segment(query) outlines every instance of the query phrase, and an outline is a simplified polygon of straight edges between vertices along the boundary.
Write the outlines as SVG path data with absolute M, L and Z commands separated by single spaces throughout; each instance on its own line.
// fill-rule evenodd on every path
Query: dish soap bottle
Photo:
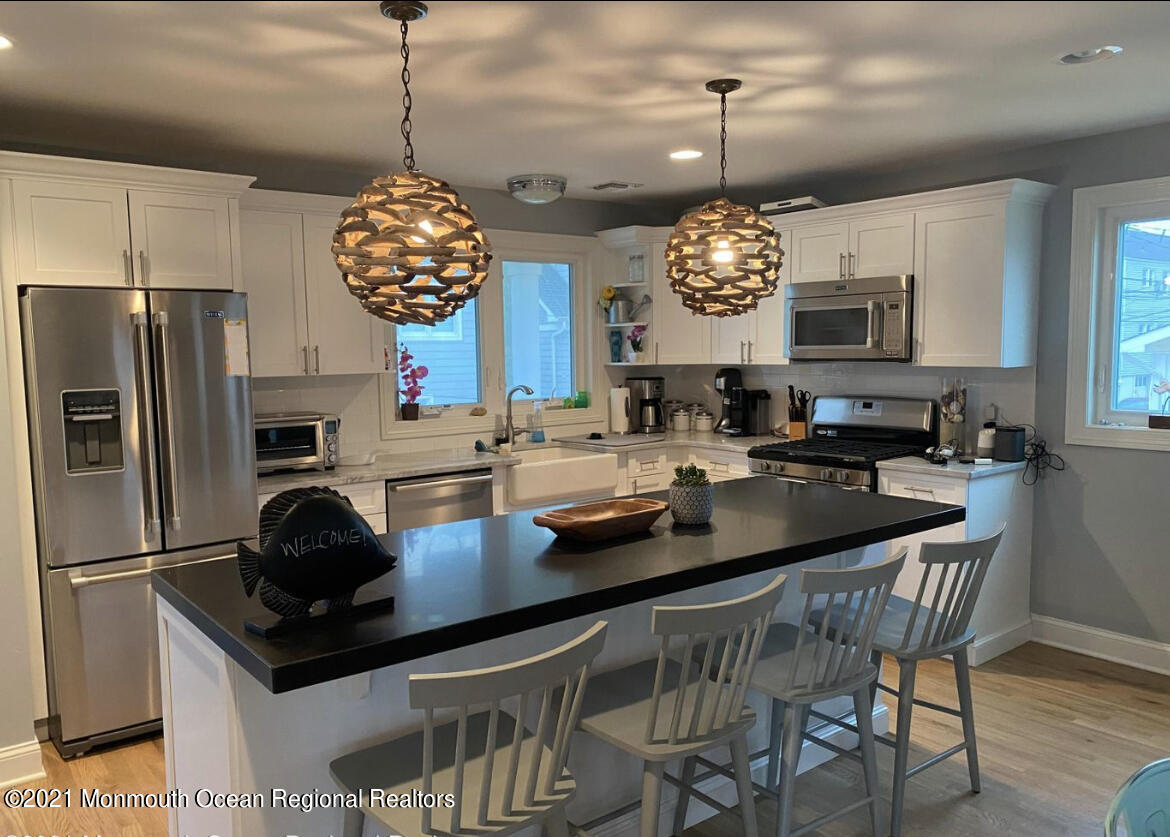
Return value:
M 546 441 L 543 427 L 542 404 L 540 400 L 533 401 L 533 408 L 529 438 L 532 443 L 542 443 Z

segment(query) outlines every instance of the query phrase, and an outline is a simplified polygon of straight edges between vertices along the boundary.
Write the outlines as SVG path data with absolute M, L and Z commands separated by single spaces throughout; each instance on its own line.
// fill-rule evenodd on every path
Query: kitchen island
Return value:
M 263 612 L 257 600 L 244 597 L 234 562 L 221 561 L 161 571 L 152 578 L 159 602 L 168 786 L 192 795 L 198 790 L 262 795 L 268 802 L 260 808 L 176 807 L 171 809 L 171 834 L 280 834 L 325 835 L 339 833 L 342 812 L 334 808 L 271 804 L 274 788 L 293 793 L 334 792 L 327 765 L 336 756 L 422 725 L 407 703 L 407 676 L 416 673 L 476 668 L 517 659 L 555 647 L 601 618 L 611 623 L 605 650 L 597 662 L 597 671 L 653 656 L 657 648 L 649 633 L 650 606 L 720 600 L 758 588 L 783 570 L 792 577 L 778 617 L 794 619 L 800 566 L 847 566 L 884 557 L 884 542 L 962 521 L 963 508 L 759 477 L 725 482 L 715 486 L 715 513 L 708 527 L 675 527 L 667 512 L 647 534 L 591 545 L 566 543 L 531 523 L 531 511 L 384 535 L 384 543 L 400 558 L 397 569 L 370 585 L 396 597 L 395 613 L 323 626 L 268 642 L 245 632 L 244 620 Z M 581 822 L 638 796 L 640 767 L 602 744 L 577 738 L 569 761 L 581 791 L 568 813 Z M 637 825 L 630 818 L 603 828 L 608 836 Z M 753 732 L 756 747 L 766 733 L 761 722 Z M 708 791 L 719 797 L 723 789 L 715 779 Z M 696 804 L 693 819 L 709 814 Z

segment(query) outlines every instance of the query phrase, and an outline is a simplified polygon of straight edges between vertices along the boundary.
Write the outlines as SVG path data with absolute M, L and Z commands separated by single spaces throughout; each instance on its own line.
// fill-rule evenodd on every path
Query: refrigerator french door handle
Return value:
M 153 317 L 156 333 L 156 348 L 158 357 L 159 409 L 162 438 L 163 462 L 163 472 L 167 491 L 166 500 L 168 515 L 168 524 L 172 531 L 179 531 L 181 526 L 180 500 L 177 476 L 173 418 L 172 387 L 169 358 L 168 333 L 168 314 L 164 311 L 154 313 Z
M 146 521 L 145 538 L 150 543 L 159 532 L 161 525 L 157 484 L 152 409 L 149 388 L 150 377 L 148 329 L 147 315 L 144 311 L 132 313 L 131 318 L 135 333 L 136 361 L 136 395 L 141 439 L 144 509 Z

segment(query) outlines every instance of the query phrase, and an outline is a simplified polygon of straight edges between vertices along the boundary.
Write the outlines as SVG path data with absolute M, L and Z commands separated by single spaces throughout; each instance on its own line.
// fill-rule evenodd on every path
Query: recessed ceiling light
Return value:
M 697 159 L 703 156 L 703 152 L 695 149 L 683 149 L 670 152 L 669 157 L 674 160 L 690 160 Z
M 1059 59 L 1062 64 L 1071 65 L 1083 64 L 1116 56 L 1122 53 L 1123 47 L 1114 45 L 1106 45 L 1083 50 L 1066 54 Z
M 12 40 L 0 33 L 0 50 L 4 50 L 12 48 L 13 44 Z

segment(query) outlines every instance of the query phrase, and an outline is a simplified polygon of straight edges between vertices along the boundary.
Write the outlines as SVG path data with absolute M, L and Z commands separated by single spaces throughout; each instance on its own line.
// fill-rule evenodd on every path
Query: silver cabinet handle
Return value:
M 313 349 L 314 357 L 314 374 L 320 374 L 320 354 L 319 345 L 315 345 Z
M 851 252 L 848 255 L 848 277 L 851 281 L 855 275 L 855 254 Z
M 303 366 L 303 371 L 305 375 L 309 375 L 309 348 L 307 344 L 302 346 Z
M 655 341 L 655 345 L 654 360 L 656 364 L 659 362 L 659 345 L 658 341 Z
M 154 312 L 153 317 L 156 333 L 156 350 L 158 361 L 158 382 L 160 390 L 159 412 L 162 436 L 163 470 L 167 492 L 165 499 L 169 514 L 168 524 L 173 531 L 179 531 L 181 524 L 180 500 L 176 465 L 171 376 L 169 361 L 168 330 L 169 315 L 165 312 Z
M 145 286 L 149 286 L 149 280 L 147 256 L 144 250 L 140 249 L 138 253 L 142 276 L 142 281 Z
M 134 283 L 133 274 L 133 268 L 131 256 L 129 250 L 123 249 L 122 254 L 123 264 L 126 282 L 127 285 L 132 287 Z
M 133 312 L 131 317 L 135 332 L 136 372 L 136 406 L 140 427 L 143 477 L 145 525 L 145 540 L 151 542 L 160 529 L 160 514 L 157 482 L 150 382 L 148 327 L 146 312 Z
M 839 253 L 839 279 L 845 279 L 845 253 Z
M 748 340 L 747 343 L 747 363 L 752 363 L 752 355 L 753 341 Z
M 406 493 L 422 491 L 458 485 L 465 485 L 489 483 L 493 480 L 490 474 L 480 476 L 460 478 L 396 485 L 387 485 L 387 490 L 397 493 Z
M 745 345 L 744 341 L 740 341 L 739 345 L 740 351 L 740 362 L 744 364 L 745 352 Z
M 903 490 L 913 493 L 925 493 L 934 496 L 934 489 L 929 487 L 923 487 L 908 485 L 903 486 Z

